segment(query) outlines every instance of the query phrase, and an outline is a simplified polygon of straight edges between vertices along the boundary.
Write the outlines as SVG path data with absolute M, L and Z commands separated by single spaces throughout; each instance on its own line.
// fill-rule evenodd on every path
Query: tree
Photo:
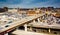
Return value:
M 8 11 L 8 7 L 6 7 L 2 8 L 6 11 Z

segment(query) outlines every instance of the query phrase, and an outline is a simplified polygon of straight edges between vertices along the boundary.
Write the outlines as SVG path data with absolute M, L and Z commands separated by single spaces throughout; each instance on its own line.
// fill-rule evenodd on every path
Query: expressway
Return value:
M 10 24 L 8 25 L 10 26 L 4 27 L 1 29 L 0 30 L 0 35 L 2 34 L 3 35 L 6 33 L 7 33 L 16 28 L 19 26 L 26 24 L 27 24 L 27 22 L 34 20 L 38 18 L 43 15 L 44 14 L 40 15 L 35 15 L 23 18 L 22 19 L 17 21 Z

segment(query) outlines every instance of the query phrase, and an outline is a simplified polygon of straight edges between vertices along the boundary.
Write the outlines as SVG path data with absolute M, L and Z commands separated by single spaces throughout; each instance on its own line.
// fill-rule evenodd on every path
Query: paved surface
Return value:
M 12 33 L 12 34 L 21 35 L 56 35 L 54 34 L 50 34 L 42 33 L 30 32 L 25 31 L 21 30 L 17 30 L 13 32 Z
M 24 23 L 35 19 L 43 15 L 33 15 L 35 16 L 30 16 L 22 19 L 16 22 L 15 22 L 8 27 L 6 28 L 5 26 L 4 28 L 0 30 L 0 32 L 3 32 L 9 29 L 11 29 L 15 27 L 20 26 L 22 24 L 26 24 Z M 24 20 L 23 21 L 23 19 L 24 19 Z
M 33 25 L 31 26 L 36 27 L 48 28 L 56 29 L 60 29 L 60 25 L 59 24 L 55 24 L 49 25 L 46 23 L 41 22 L 43 23 L 40 22 L 34 22 L 36 23 L 33 22 L 31 23 L 29 23 L 28 26 L 29 26 Z

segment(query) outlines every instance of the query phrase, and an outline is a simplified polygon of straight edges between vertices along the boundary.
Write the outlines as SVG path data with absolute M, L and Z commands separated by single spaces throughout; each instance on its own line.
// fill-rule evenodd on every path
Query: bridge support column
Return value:
M 7 33 L 3 35 L 8 35 L 8 33 Z
M 25 27 L 25 31 L 27 31 L 27 24 L 25 24 L 24 27 Z
M 39 17 L 38 19 L 37 19 L 39 23 L 40 21 Z
M 51 30 L 51 29 L 48 30 L 50 34 Z
M 35 20 L 32 21 L 35 23 Z

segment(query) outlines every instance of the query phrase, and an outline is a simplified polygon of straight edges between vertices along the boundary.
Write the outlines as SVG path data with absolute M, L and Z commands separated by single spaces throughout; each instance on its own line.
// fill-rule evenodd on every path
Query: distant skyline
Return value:
M 55 7 L 60 8 L 60 0 L 0 0 L 0 8 L 3 7 L 15 8 L 19 8 L 17 7 L 22 8 L 28 8 L 41 7 L 53 7 L 57 8 Z

